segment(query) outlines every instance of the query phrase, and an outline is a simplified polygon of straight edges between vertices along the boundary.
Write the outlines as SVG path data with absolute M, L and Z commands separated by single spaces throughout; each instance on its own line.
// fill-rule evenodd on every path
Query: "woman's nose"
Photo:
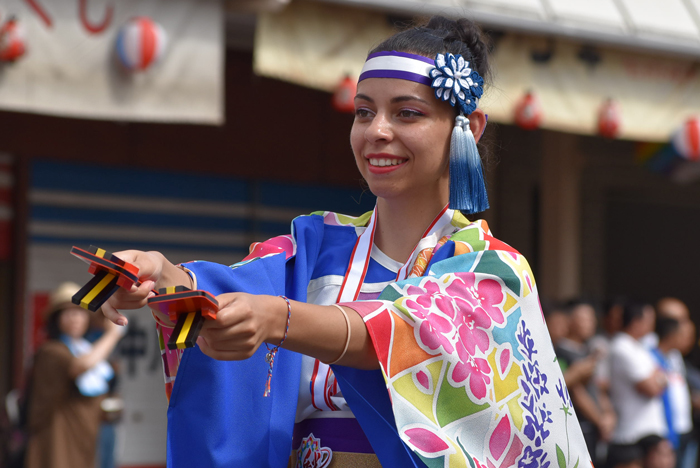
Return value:
M 367 141 L 371 142 L 384 140 L 389 141 L 393 138 L 393 132 L 391 127 L 391 123 L 387 117 L 378 113 L 372 120 L 370 124 L 367 128 L 365 134 Z

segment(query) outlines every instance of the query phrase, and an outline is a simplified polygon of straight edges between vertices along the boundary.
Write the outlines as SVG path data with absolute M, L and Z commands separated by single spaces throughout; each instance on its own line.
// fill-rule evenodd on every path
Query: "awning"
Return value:
M 543 113 L 542 128 L 585 134 L 595 134 L 599 110 L 607 99 L 613 98 L 619 106 L 621 118 L 620 138 L 647 141 L 666 141 L 689 115 L 700 113 L 700 65 L 690 58 L 670 57 L 609 47 L 592 48 L 581 42 L 508 32 L 497 40 L 493 54 L 494 82 L 480 104 L 494 122 L 512 123 L 515 106 L 528 90 L 539 96 Z M 260 15 L 255 43 L 255 71 L 260 74 L 331 92 L 346 74 L 357 77 L 369 50 L 393 31 L 383 15 L 374 10 L 360 9 L 328 3 L 294 2 L 280 13 Z
M 406 14 L 411 16 L 440 14 L 450 16 L 466 16 L 485 26 L 508 31 L 560 37 L 593 44 L 610 45 L 644 51 L 700 58 L 700 0 L 588 0 L 584 1 L 568 0 L 318 0 L 324 2 L 369 9 Z

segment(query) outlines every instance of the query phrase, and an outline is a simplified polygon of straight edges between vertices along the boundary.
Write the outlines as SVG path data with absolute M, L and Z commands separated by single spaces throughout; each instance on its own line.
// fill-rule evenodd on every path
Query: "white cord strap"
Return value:
M 345 355 L 348 349 L 351 337 L 351 327 L 349 318 L 346 312 L 342 307 L 337 304 L 331 304 L 340 310 L 345 320 L 347 329 L 347 336 L 345 345 L 343 350 L 339 357 L 335 360 L 326 364 L 332 365 L 340 361 Z

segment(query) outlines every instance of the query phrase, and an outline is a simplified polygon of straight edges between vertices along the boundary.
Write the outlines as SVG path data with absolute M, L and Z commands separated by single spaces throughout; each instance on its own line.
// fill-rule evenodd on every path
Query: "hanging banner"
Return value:
M 358 78 L 369 50 L 392 33 L 392 28 L 381 13 L 333 5 L 307 2 L 293 2 L 279 13 L 260 14 L 257 24 L 254 51 L 254 71 L 258 74 L 333 93 L 344 77 Z
M 598 117 L 601 103 L 613 98 L 619 109 L 619 138 L 644 141 L 668 141 L 672 133 L 691 115 L 700 112 L 700 66 L 696 61 L 611 48 L 593 48 L 564 40 L 507 33 L 496 40 L 491 59 L 493 70 L 493 83 L 487 87 L 480 105 L 489 116 L 489 120 L 502 123 L 514 123 L 515 108 L 523 95 L 530 91 L 538 96 L 542 111 L 541 128 L 590 135 L 598 134 Z M 255 46 L 255 71 L 260 74 L 331 92 L 344 75 L 349 73 L 357 77 L 369 50 L 395 31 L 381 12 L 306 2 L 293 2 L 281 12 L 260 15 Z
M 0 109 L 84 118 L 135 121 L 175 122 L 205 124 L 223 124 L 224 70 L 224 18 L 221 0 L 7 0 L 0 4 L 0 25 L 13 18 L 22 30 L 26 49 L 23 55 L 14 61 L 0 63 Z M 133 28 L 118 41 L 121 29 L 133 18 L 145 18 L 158 25 L 150 28 Z M 130 59 L 147 65 L 131 70 L 123 64 Z

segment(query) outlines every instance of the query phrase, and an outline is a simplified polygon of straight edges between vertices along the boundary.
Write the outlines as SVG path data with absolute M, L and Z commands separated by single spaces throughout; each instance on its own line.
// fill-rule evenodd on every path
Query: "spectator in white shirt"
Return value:
M 635 445 L 643 438 L 651 435 L 666 436 L 667 428 L 663 405 L 660 396 L 668 385 L 664 371 L 660 368 L 649 350 L 642 345 L 639 340 L 653 329 L 654 321 L 654 308 L 646 304 L 627 304 L 623 311 L 622 331 L 616 335 L 611 344 L 610 355 L 611 376 L 610 389 L 611 400 L 618 417 L 618 423 L 613 434 L 612 443 L 609 447 L 609 459 L 616 459 L 617 452 L 626 452 L 631 445 Z

